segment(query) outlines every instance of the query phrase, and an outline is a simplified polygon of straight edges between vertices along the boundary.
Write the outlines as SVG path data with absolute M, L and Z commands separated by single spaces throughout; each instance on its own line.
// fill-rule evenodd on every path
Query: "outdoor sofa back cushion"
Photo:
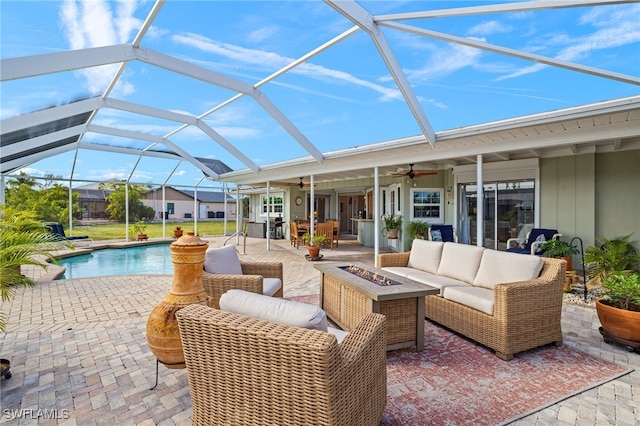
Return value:
M 444 244 L 443 242 L 414 239 L 412 245 L 410 255 L 407 266 L 416 269 L 434 274 L 437 273 L 441 258 Z
M 470 245 L 447 242 L 444 244 L 442 256 L 437 274 L 460 280 L 469 284 L 472 284 L 478 271 L 484 248 Z
M 204 270 L 210 273 L 217 274 L 222 274 L 243 275 L 242 267 L 235 247 L 231 245 L 218 248 L 208 248 L 205 253 Z
M 530 280 L 538 277 L 543 267 L 543 262 L 540 257 L 531 255 L 502 252 L 488 249 L 484 251 L 478 272 L 473 283 L 473 285 L 490 289 L 494 288 L 496 284 L 524 281 Z
M 327 332 L 327 319 L 326 314 L 320 307 L 279 298 L 275 298 L 241 290 L 232 289 L 226 292 L 220 297 L 219 305 L 221 310 L 292 326 L 310 329 L 315 329 Z

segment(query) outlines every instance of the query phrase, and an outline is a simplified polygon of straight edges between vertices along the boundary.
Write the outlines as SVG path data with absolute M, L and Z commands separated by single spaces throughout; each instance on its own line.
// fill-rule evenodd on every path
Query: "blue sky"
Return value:
M 384 32 L 435 132 L 638 94 L 637 86 L 384 28 Z M 207 68 L 252 85 L 353 26 L 347 19 L 321 1 L 194 1 L 167 1 L 140 45 Z M 262 91 L 321 152 L 325 152 L 420 134 L 419 128 L 367 33 L 360 31 L 262 87 Z M 640 76 L 640 3 L 402 21 L 414 26 L 633 76 Z M 2 59 L 131 42 L 153 6 L 154 2 L 0 1 Z M 129 63 L 111 96 L 119 99 L 197 116 L 231 98 L 235 93 L 137 61 Z M 206 117 L 206 122 L 258 165 L 307 156 L 307 152 L 253 100 L 244 96 Z M 1 83 L 1 119 L 88 97 L 102 95 L 118 66 L 100 67 Z M 127 177 L 138 158 L 80 149 L 73 179 L 102 180 Z M 143 159 L 135 168 L 133 181 L 161 183 L 176 169 L 168 184 L 193 186 L 203 175 L 187 162 Z M 101 109 L 92 123 L 165 137 L 181 126 L 176 122 L 148 118 L 111 109 Z M 196 128 L 188 128 L 171 136 L 171 140 L 197 157 L 217 158 L 237 170 L 246 166 Z M 481 1 L 378 1 L 358 3 L 374 15 L 489 4 Z M 48 173 L 69 177 L 75 150 L 31 165 L 26 171 L 36 176 Z M 108 145 L 145 147 L 146 142 L 89 133 L 86 140 Z

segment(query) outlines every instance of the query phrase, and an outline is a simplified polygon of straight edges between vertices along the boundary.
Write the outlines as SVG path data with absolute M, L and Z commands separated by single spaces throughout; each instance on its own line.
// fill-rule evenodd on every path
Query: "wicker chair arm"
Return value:
M 403 252 L 401 253 L 387 253 L 379 254 L 377 258 L 377 268 L 387 267 L 402 266 L 407 266 L 410 256 L 410 252 Z
M 510 321 L 515 321 L 519 318 L 526 322 L 530 319 L 528 313 L 535 316 L 539 315 L 539 310 L 543 307 L 561 306 L 566 263 L 562 260 L 549 258 L 542 258 L 544 265 L 540 276 L 536 279 L 518 282 L 506 283 L 496 285 L 494 289 L 494 316 L 503 316 Z
M 243 274 L 250 275 L 262 275 L 263 277 L 274 278 L 279 278 L 282 282 L 283 278 L 283 264 L 280 262 L 273 262 L 241 261 L 242 271 L 243 269 Z
M 260 275 L 244 275 L 222 274 L 214 274 L 203 271 L 203 283 L 204 289 L 209 297 L 209 304 L 212 308 L 219 309 L 219 299 L 225 292 L 231 289 L 238 289 L 260 294 L 263 294 L 263 277 Z
M 363 319 L 345 338 L 340 345 L 343 357 L 348 363 L 358 362 L 366 355 L 376 351 L 381 351 L 381 353 L 386 353 L 386 318 L 383 314 L 369 313 Z

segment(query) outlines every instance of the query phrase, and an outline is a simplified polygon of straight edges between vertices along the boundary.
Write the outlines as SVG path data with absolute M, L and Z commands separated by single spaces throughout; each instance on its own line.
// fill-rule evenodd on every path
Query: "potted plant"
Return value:
M 577 247 L 559 239 L 551 239 L 541 244 L 540 247 L 543 257 L 556 258 L 562 259 L 567 262 L 566 271 L 573 271 L 572 256 L 579 253 Z
M 397 217 L 393 214 L 387 214 L 382 217 L 385 225 L 383 229 L 383 234 L 387 236 L 388 239 L 397 239 L 399 230 L 402 225 L 402 217 L 398 216 Z
M 412 239 L 418 238 L 420 239 L 424 239 L 424 236 L 428 234 L 429 228 L 429 223 L 418 220 L 411 221 L 407 223 L 407 231 Z
M 631 348 L 640 348 L 640 274 L 636 272 L 631 273 L 615 273 L 608 276 L 600 283 L 603 293 L 601 299 L 596 300 L 596 309 L 601 325 L 600 331 L 604 338 L 605 342 L 615 341 L 626 345 Z
M 634 246 L 635 242 L 630 241 L 631 235 L 619 236 L 611 239 L 601 238 L 602 245 L 596 246 L 591 246 L 586 249 L 584 254 L 586 266 L 589 273 L 590 278 L 588 282 L 589 287 L 601 287 L 602 282 L 610 275 L 618 273 L 623 273 L 633 271 L 637 271 L 640 266 L 640 256 Z
M 316 234 L 312 237 L 310 233 L 306 233 L 302 235 L 302 239 L 307 245 L 309 258 L 314 259 L 319 258 L 319 254 L 321 245 L 327 238 L 324 234 Z
M 183 235 L 183 231 L 180 226 L 176 226 L 176 227 L 173 232 L 174 233 L 174 237 L 177 238 L 181 237 Z
M 147 225 L 147 224 L 141 221 L 139 221 L 134 224 L 130 226 L 129 230 L 132 238 L 136 235 L 137 235 L 138 242 L 139 241 L 147 240 L 148 238 L 147 234 L 145 232 Z
M 588 247 L 585 251 L 585 260 L 590 279 L 588 283 L 591 287 L 598 287 L 602 292 L 602 298 L 596 300 L 596 310 L 602 326 L 600 330 L 605 342 L 615 341 L 632 348 L 640 348 L 640 255 L 630 239 L 630 235 L 610 239 L 602 238 L 602 245 Z

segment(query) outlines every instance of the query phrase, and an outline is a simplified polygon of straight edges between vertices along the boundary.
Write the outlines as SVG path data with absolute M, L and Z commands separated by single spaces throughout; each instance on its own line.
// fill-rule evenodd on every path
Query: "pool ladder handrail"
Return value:
M 224 241 L 223 246 L 226 246 L 227 242 L 231 239 L 236 236 L 241 236 L 244 238 L 243 243 L 243 253 L 241 254 L 246 254 L 246 235 L 244 232 L 240 231 L 237 231 L 232 234 Z

